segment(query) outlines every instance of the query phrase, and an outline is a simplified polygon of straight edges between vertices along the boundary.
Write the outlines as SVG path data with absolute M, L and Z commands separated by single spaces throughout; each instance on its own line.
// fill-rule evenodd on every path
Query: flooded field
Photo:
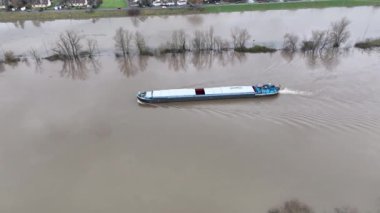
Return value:
M 277 46 L 281 44 L 283 34 L 290 32 L 306 37 L 314 29 L 326 29 L 331 21 L 344 17 L 351 21 L 349 45 L 360 39 L 380 36 L 380 27 L 376 22 L 380 17 L 380 10 L 369 7 L 361 8 L 237 13 L 189 16 L 149 17 L 144 20 L 126 18 L 72 21 L 9 23 L 0 24 L 1 48 L 21 54 L 31 47 L 47 53 L 60 32 L 71 29 L 98 40 L 102 54 L 93 61 L 87 60 L 80 63 L 49 62 L 45 60 L 39 65 L 30 60 L 9 65 L 0 64 L 0 212 L 77 213 L 113 212 L 164 213 L 171 212 L 194 213 L 265 212 L 291 199 L 297 199 L 307 204 L 317 212 L 334 212 L 334 208 L 349 207 L 360 212 L 378 213 L 380 209 L 380 86 L 380 51 L 363 52 L 351 48 L 329 58 L 316 58 L 298 53 L 292 56 L 279 52 L 272 54 L 243 54 L 233 53 L 181 54 L 158 57 L 134 56 L 127 60 L 115 58 L 113 54 L 113 36 L 118 26 L 138 30 L 147 36 L 148 44 L 153 46 L 166 41 L 173 30 L 183 29 L 190 34 L 197 29 L 207 29 L 214 25 L 215 33 L 227 37 L 235 25 L 248 29 L 256 41 Z M 135 94 L 140 90 L 237 85 L 248 85 L 266 82 L 281 84 L 283 88 L 279 96 L 270 98 L 141 106 L 136 103 Z

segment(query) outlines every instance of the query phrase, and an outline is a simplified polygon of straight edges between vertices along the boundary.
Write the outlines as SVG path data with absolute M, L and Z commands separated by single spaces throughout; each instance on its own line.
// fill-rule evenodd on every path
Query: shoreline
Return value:
M 30 12 L 10 12 L 0 11 L 0 22 L 12 22 L 16 21 L 39 20 L 44 21 L 62 19 L 87 19 L 100 18 L 127 17 L 136 16 L 136 10 L 139 17 L 140 16 L 151 16 L 174 15 L 202 14 L 215 13 L 239 12 L 252 11 L 288 10 L 307 9 L 318 9 L 338 7 L 348 7 L 369 6 L 380 7 L 380 0 L 326 0 L 322 1 L 297 2 L 275 3 L 256 3 L 234 4 L 208 5 L 204 5 L 197 7 L 175 8 L 142 8 L 120 9 L 96 9 L 92 11 L 88 11 L 83 9 L 78 9 L 59 11 L 50 10 L 41 12 L 34 11 Z

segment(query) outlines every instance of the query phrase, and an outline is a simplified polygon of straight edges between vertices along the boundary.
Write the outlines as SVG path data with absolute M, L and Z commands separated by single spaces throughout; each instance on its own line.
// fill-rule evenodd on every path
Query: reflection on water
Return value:
M 169 70 L 179 71 L 180 70 L 186 70 L 187 66 L 187 54 L 183 53 L 179 54 L 164 54 L 159 57 L 160 60 L 164 62 L 167 62 Z
M 129 17 L 134 27 L 137 27 L 135 28 L 139 27 L 139 25 L 147 20 L 148 19 L 152 17 L 148 16 L 132 16 L 130 17 Z M 161 16 L 163 17 L 159 16 L 161 17 L 159 18 L 163 18 L 166 16 Z
M 88 73 L 91 72 L 98 73 L 101 67 L 101 64 L 95 59 L 76 59 L 72 60 L 63 60 L 62 63 L 62 68 L 59 74 L 63 77 L 68 78 L 75 80 L 86 80 L 88 76 Z
M 304 58 L 305 62 L 310 69 L 314 69 L 319 66 L 322 66 L 329 70 L 332 70 L 339 65 L 339 61 L 340 59 L 348 56 L 351 50 L 349 49 L 340 49 L 334 48 L 316 54 L 305 52 L 306 53 L 293 52 L 281 51 L 281 55 L 283 59 L 289 63 L 293 61 L 294 58 L 298 55 L 298 56 L 302 56 Z M 355 51 L 359 51 L 357 50 L 352 50 Z
M 45 23 L 43 22 L 45 21 L 37 20 L 33 20 L 31 21 L 34 27 L 41 27 L 41 24 Z
M 186 53 L 176 53 L 163 54 L 156 57 L 145 56 L 139 55 L 128 55 L 125 57 L 117 57 L 116 60 L 119 66 L 120 71 L 127 77 L 131 77 L 135 76 L 139 72 L 145 70 L 148 64 L 149 58 L 155 58 L 168 65 L 167 66 L 168 70 L 176 71 L 186 71 L 189 65 L 191 65 L 198 70 L 211 69 L 213 65 L 220 66 L 220 65 L 225 66 L 230 64 L 241 63 L 246 60 L 246 54 L 244 53 L 233 52 L 233 51 L 226 52 L 202 51 L 204 52 Z
M 202 24 L 203 22 L 203 16 L 195 15 L 190 15 L 186 16 L 189 23 L 190 23 L 194 26 L 198 26 Z
M 119 66 L 119 69 L 125 76 L 130 77 L 131 77 L 137 74 L 139 70 L 139 69 L 135 64 L 131 57 L 127 55 L 128 56 L 122 57 L 120 57 L 116 58 L 117 62 Z
M 307 64 L 310 69 L 313 69 L 321 65 L 327 69 L 328 70 L 332 70 L 336 67 L 338 66 L 340 58 L 348 56 L 348 55 L 350 51 L 349 49 L 340 49 L 334 48 L 322 52 L 314 54 L 310 53 L 302 53 L 304 54 L 298 53 L 301 54 L 305 59 Z M 294 57 L 295 53 L 282 53 L 283 58 L 288 61 L 290 62 Z
M 166 64 L 168 69 L 176 72 L 181 71 L 186 71 L 190 65 L 197 70 L 206 70 L 210 69 L 214 66 L 219 67 L 223 67 L 231 65 L 238 65 L 245 62 L 248 56 L 255 56 L 256 54 L 235 52 L 233 51 L 200 51 L 202 52 L 184 53 L 174 53 L 162 54 L 158 56 L 130 55 L 126 55 L 125 57 L 115 57 L 120 71 L 127 77 L 133 77 L 146 70 L 149 63 L 149 58 L 154 58 Z M 281 56 L 286 62 L 291 63 L 296 57 L 303 59 L 309 68 L 312 69 L 322 66 L 328 70 L 332 70 L 339 65 L 339 62 L 341 58 L 350 56 L 350 52 L 359 52 L 356 50 L 344 50 L 333 49 L 330 51 L 326 51 L 322 54 L 280 52 L 276 54 Z M 101 68 L 100 58 L 95 58 L 91 59 L 86 59 L 68 60 L 62 61 L 61 76 L 73 79 L 84 80 L 87 78 L 90 71 L 99 72 Z M 42 60 L 33 60 L 33 62 L 36 72 L 41 72 L 43 69 Z M 30 64 L 29 60 L 23 60 L 22 62 L 6 64 L 9 66 L 15 67 L 20 63 Z M 6 70 L 6 66 L 4 63 L 0 63 L 0 71 L 4 72 Z M 266 55 L 271 58 L 271 54 L 257 54 L 258 55 Z
M 176 71 L 186 70 L 190 63 L 192 65 L 198 70 L 203 70 L 212 68 L 213 65 L 220 66 L 220 65 L 225 66 L 231 64 L 244 62 L 246 59 L 246 54 L 232 51 L 202 51 L 198 52 L 191 53 L 169 54 L 165 54 L 157 57 L 162 61 L 168 64 L 168 69 Z
M 97 18 L 93 18 L 92 17 L 91 22 L 94 24 L 101 19 Z
M 281 55 L 286 61 L 290 63 L 294 58 L 296 54 L 296 52 L 282 51 L 281 50 Z
M 16 28 L 19 28 L 24 29 L 25 27 L 25 20 L 20 20 L 13 22 L 13 23 Z M 40 27 L 38 26 L 40 25 L 36 26 L 36 27 Z

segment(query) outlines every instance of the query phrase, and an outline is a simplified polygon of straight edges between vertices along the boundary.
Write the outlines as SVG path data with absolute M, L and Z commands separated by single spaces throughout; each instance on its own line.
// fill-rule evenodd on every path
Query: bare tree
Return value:
M 295 52 L 297 49 L 297 44 L 299 39 L 297 35 L 287 33 L 287 34 L 284 35 L 283 51 L 290 52 Z
M 72 31 L 67 31 L 63 33 L 62 33 L 56 43 L 56 47 L 52 49 L 58 56 L 59 57 L 63 59 L 79 59 L 82 50 L 82 46 L 81 43 L 82 37 L 77 34 L 76 32 Z
M 210 51 L 214 50 L 215 46 L 215 41 L 214 30 L 211 26 L 208 31 L 195 31 L 194 33 L 194 37 L 192 40 L 192 44 L 193 50 L 198 51 Z
M 135 34 L 135 43 L 140 55 L 153 55 L 153 52 L 147 48 L 144 36 L 141 33 L 137 32 Z
M 192 46 L 194 51 L 198 52 L 204 50 L 206 46 L 206 41 L 204 33 L 201 31 L 195 31 L 194 34 L 194 38 L 192 40 Z
M 301 50 L 308 53 L 313 54 L 317 53 L 319 51 L 320 53 L 325 49 L 329 39 L 326 31 L 313 31 L 312 34 L 312 36 L 310 40 L 304 40 L 302 43 Z
M 34 60 L 36 64 L 40 64 L 42 61 L 41 57 L 36 49 L 32 48 L 29 50 L 29 53 L 33 60 Z
M 326 32 L 324 31 L 313 31 L 312 33 L 312 37 L 311 41 L 313 41 L 313 46 L 312 53 L 315 53 L 316 51 L 320 51 L 323 43 L 324 43 L 324 42 L 326 38 Z
M 86 40 L 87 42 L 87 46 L 88 56 L 89 58 L 93 58 L 98 52 L 98 45 L 96 40 L 92 39 L 88 39 Z
M 130 54 L 131 44 L 131 42 L 133 38 L 133 34 L 128 31 L 129 30 L 124 30 L 124 29 L 120 27 L 121 28 L 117 29 L 114 37 L 115 43 L 115 47 L 118 52 L 122 52 L 121 53 L 124 57 L 129 54 Z
M 350 22 L 347 18 L 343 18 L 339 21 L 335 22 L 331 24 L 331 30 L 329 34 L 331 41 L 333 47 L 336 48 L 340 47 L 342 43 L 346 42 L 350 36 L 350 33 L 347 28 L 350 23 Z
M 214 34 L 214 30 L 213 27 L 210 27 L 208 32 L 205 33 L 205 37 L 206 41 L 205 40 L 206 45 L 206 49 L 209 50 L 214 50 L 215 40 Z
M 215 37 L 214 40 L 214 50 L 219 51 L 224 51 L 229 49 L 229 45 L 228 42 L 223 40 L 219 37 Z
M 140 53 L 140 54 L 145 52 L 146 50 L 146 43 L 144 37 L 140 32 L 136 32 L 135 35 L 135 42 L 136 46 L 138 49 Z
M 187 49 L 186 44 L 186 35 L 184 31 L 182 30 L 178 30 L 180 31 L 174 31 L 172 35 L 172 48 L 179 50 L 185 51 Z
M 246 44 L 247 42 L 251 37 L 247 30 L 245 29 L 234 28 L 236 29 L 232 30 L 231 35 L 233 40 L 233 44 L 235 49 L 244 49 L 246 48 Z
M 182 30 L 177 30 L 172 33 L 171 41 L 167 41 L 166 47 L 161 48 L 163 49 L 162 53 L 163 52 L 179 53 L 187 51 L 187 41 L 185 32 Z
M 327 52 L 331 50 L 332 44 L 331 40 L 329 35 L 330 35 L 329 31 L 325 31 L 325 35 L 322 40 L 320 44 L 319 51 L 320 54 L 324 54 L 322 53 Z

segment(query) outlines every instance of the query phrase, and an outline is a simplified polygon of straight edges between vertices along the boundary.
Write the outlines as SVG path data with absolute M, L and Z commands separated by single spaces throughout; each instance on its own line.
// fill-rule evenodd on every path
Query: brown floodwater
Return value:
M 297 199 L 308 204 L 317 212 L 333 212 L 336 207 L 349 206 L 361 212 L 377 213 L 380 206 L 380 51 L 365 52 L 350 49 L 322 59 L 300 54 L 289 56 L 279 52 L 272 54 L 188 54 L 160 57 L 133 57 L 126 59 L 117 59 L 112 55 L 114 30 L 121 26 L 137 29 L 149 37 L 149 44 L 159 43 L 169 36 L 172 30 L 183 28 L 206 29 L 213 25 L 217 34 L 229 33 L 231 28 L 237 25 L 248 28 L 256 40 L 275 44 L 280 42 L 285 31 L 305 35 L 313 29 L 326 29 L 330 22 L 343 17 L 351 19 L 351 43 L 364 37 L 380 36 L 380 26 L 374 23 L 380 19 L 380 10 L 369 7 L 354 8 L 238 13 L 190 16 L 149 17 L 144 20 L 133 20 L 128 18 L 114 19 L 58 21 L 39 23 L 7 23 L 0 24 L 0 38 L 8 41 L 0 45 L 2 50 L 13 50 L 20 55 L 30 47 L 40 48 L 41 53 L 64 30 L 73 29 L 98 40 L 102 55 L 93 60 L 70 63 L 44 61 L 39 65 L 30 60 L 11 65 L 0 65 L 0 212 L 9 213 L 33 212 L 44 213 L 76 212 L 81 213 L 111 212 L 164 213 L 171 212 L 194 213 L 266 212 L 290 199 Z M 283 89 L 279 97 L 141 106 L 137 104 L 135 95 L 140 90 L 235 85 L 248 85 L 266 82 L 282 84 Z

